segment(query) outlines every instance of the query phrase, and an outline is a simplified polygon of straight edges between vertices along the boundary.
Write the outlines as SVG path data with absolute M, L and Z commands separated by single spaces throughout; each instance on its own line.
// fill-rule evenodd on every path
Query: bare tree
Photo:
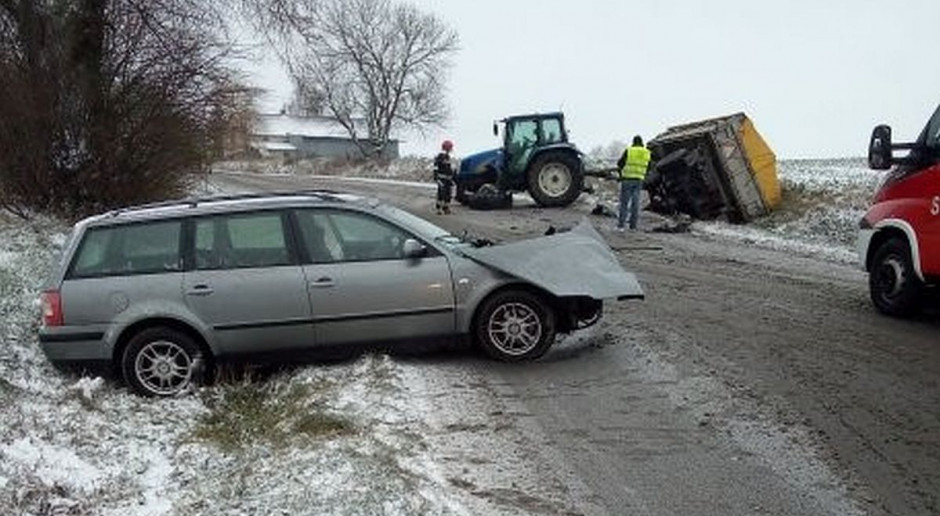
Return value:
M 458 42 L 457 34 L 435 16 L 422 12 L 412 5 L 395 3 L 389 0 L 272 0 L 268 1 L 246 0 L 252 11 L 265 27 L 276 27 L 268 36 L 277 48 L 295 83 L 297 102 L 311 111 L 334 117 L 346 130 L 365 156 L 380 156 L 389 143 L 392 134 L 400 130 L 421 130 L 444 123 L 449 115 L 445 97 L 445 83 Z
M 233 49 L 225 38 L 224 16 L 207 0 L 0 0 L 0 120 L 0 207 L 25 216 L 36 211 L 47 211 L 70 218 L 117 206 L 183 194 L 192 173 L 203 170 L 213 148 L 215 132 L 232 111 L 244 105 L 247 91 L 228 65 Z

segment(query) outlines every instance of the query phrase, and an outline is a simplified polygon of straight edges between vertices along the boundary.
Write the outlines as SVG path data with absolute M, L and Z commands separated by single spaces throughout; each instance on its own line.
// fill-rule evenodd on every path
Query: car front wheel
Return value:
M 917 312 L 921 293 L 921 283 L 917 276 L 913 266 L 909 247 L 906 241 L 898 238 L 891 238 L 880 246 L 873 257 L 869 277 L 869 282 L 871 299 L 878 310 L 888 315 L 900 317 L 910 316 Z
M 190 337 L 178 331 L 168 328 L 156 327 L 143 330 L 132 337 L 123 355 L 121 366 L 124 380 L 131 389 L 138 394 L 151 397 L 167 397 L 176 395 L 187 390 L 194 381 L 194 377 L 200 368 L 203 360 L 202 353 Z
M 492 358 L 508 362 L 515 362 L 535 359 L 545 354 L 554 342 L 556 334 L 555 315 L 549 306 L 539 297 L 529 292 L 517 290 L 499 292 L 483 303 L 475 324 L 475 334 L 477 342 L 486 354 Z

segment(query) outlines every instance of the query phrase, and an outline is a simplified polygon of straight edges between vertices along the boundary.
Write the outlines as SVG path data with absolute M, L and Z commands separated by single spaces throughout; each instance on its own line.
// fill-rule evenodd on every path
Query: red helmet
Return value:
M 444 140 L 441 146 L 442 150 L 447 151 L 448 151 L 452 150 L 454 145 L 452 141 L 450 140 Z

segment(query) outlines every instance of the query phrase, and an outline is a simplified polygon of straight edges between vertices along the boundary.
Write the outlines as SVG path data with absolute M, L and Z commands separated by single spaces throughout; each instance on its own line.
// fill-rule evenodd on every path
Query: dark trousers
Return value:
M 437 204 L 449 204 L 452 199 L 452 193 L 453 181 L 445 178 L 436 178 L 437 188 Z

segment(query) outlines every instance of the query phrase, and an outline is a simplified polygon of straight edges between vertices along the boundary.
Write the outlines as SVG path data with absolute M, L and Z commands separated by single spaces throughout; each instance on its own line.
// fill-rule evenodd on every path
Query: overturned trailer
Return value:
M 698 219 L 724 218 L 734 222 L 746 222 L 767 214 L 781 202 L 781 192 L 777 175 L 775 155 L 744 113 L 671 127 L 648 143 L 656 162 L 647 179 L 646 185 L 650 198 L 650 210 L 668 215 L 684 213 Z

